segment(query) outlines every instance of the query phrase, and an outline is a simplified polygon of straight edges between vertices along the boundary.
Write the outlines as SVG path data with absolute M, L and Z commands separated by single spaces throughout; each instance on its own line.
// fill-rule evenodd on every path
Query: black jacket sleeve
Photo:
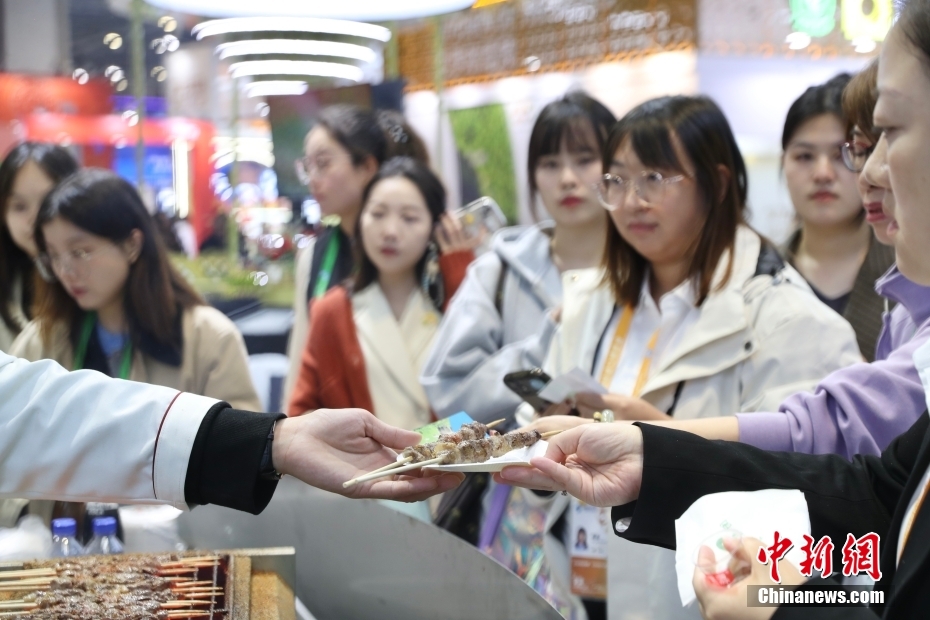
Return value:
M 232 409 L 227 403 L 217 403 L 205 416 L 196 436 L 189 461 L 185 487 L 185 497 L 188 505 L 215 504 L 255 514 L 260 513 L 270 501 L 278 482 L 259 477 L 262 459 L 270 432 L 275 421 L 286 416 L 279 413 L 258 413 Z
M 851 462 L 834 455 L 813 455 L 765 451 L 735 442 L 709 441 L 691 434 L 647 424 L 640 424 L 644 440 L 644 467 L 641 491 L 638 501 L 613 509 L 613 520 L 632 515 L 629 528 L 621 536 L 633 541 L 674 549 L 675 545 L 675 522 L 698 498 L 711 493 L 730 491 L 751 491 L 774 488 L 797 489 L 804 493 L 809 509 L 813 535 L 818 538 L 828 534 L 835 541 L 845 541 L 848 532 L 860 536 L 869 532 L 885 533 L 922 445 L 930 418 L 924 413 L 906 433 L 898 437 L 880 457 L 858 456 Z

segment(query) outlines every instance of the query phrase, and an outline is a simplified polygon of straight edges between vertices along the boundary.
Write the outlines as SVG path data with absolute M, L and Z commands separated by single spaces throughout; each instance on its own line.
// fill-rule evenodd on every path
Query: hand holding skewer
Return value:
M 272 458 L 276 470 L 322 489 L 356 498 L 379 498 L 403 501 L 418 501 L 454 488 L 464 479 L 464 475 L 438 472 L 418 472 L 393 480 L 382 480 L 355 485 L 348 489 L 342 487 L 344 481 L 396 462 L 397 451 L 418 443 L 421 438 L 418 433 L 404 430 L 387 425 L 368 412 L 357 409 L 342 410 L 318 410 L 309 415 L 281 420 L 277 425 L 272 451 Z

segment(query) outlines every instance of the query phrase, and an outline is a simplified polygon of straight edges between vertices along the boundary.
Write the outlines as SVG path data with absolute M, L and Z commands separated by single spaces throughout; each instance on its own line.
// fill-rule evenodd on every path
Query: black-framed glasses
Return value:
M 852 141 L 841 144 L 841 152 L 844 165 L 852 172 L 860 172 L 863 170 L 867 160 L 874 150 L 875 146 L 867 146 L 861 142 Z

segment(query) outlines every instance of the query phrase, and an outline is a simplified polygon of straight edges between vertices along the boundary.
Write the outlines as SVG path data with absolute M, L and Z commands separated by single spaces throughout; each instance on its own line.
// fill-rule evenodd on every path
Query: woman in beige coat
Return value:
M 31 360 L 50 358 L 70 369 L 91 368 L 115 377 L 165 386 L 229 402 L 234 408 L 257 411 L 262 409 L 249 375 L 243 339 L 231 321 L 205 303 L 171 265 L 150 216 L 132 186 L 112 173 L 88 168 L 72 176 L 52 191 L 38 214 L 35 237 L 44 274 L 50 281 L 37 294 L 36 316 L 15 341 L 10 353 Z
M 34 223 L 42 200 L 57 183 L 77 170 L 79 165 L 67 149 L 56 145 L 33 142 L 24 142 L 12 148 L 0 164 L 0 350 L 8 352 L 13 341 L 29 321 L 36 277 L 34 262 L 37 251 L 34 239 Z

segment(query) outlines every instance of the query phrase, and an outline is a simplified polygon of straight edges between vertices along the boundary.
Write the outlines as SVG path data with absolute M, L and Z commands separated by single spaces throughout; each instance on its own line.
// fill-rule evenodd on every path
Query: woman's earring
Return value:
M 438 306 L 442 305 L 444 294 L 443 285 L 440 271 L 439 254 L 439 249 L 437 245 L 434 241 L 430 241 L 427 249 L 425 265 L 423 271 L 423 277 L 421 285 L 423 290 Z

